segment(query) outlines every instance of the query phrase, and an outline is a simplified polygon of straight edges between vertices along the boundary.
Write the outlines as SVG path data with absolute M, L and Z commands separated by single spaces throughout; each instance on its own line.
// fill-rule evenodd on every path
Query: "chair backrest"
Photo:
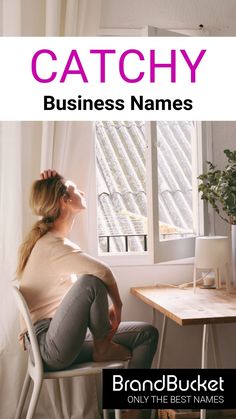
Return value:
M 25 299 L 19 289 L 15 286 L 13 286 L 13 291 L 15 299 L 16 302 L 19 310 L 25 322 L 31 345 L 33 357 L 33 361 L 31 360 L 29 355 L 29 363 L 31 364 L 31 368 L 35 369 L 36 370 L 38 374 L 43 374 L 43 365 L 41 356 L 36 336 L 28 307 L 27 303 L 26 303 Z

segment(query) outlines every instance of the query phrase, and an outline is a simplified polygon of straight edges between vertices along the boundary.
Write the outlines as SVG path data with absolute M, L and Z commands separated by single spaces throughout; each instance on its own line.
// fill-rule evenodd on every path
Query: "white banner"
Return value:
M 236 120 L 235 106 L 236 88 L 235 70 L 236 66 L 236 37 L 112 37 L 50 37 L 34 37 L 30 38 L 20 37 L 1 37 L 0 42 L 1 65 L 0 70 L 0 120 L 84 120 Z

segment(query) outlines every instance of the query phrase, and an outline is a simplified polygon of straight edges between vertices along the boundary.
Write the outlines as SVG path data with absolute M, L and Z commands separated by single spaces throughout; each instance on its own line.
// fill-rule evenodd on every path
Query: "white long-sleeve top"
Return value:
M 116 282 L 110 268 L 101 262 L 85 253 L 75 244 L 67 239 L 57 237 L 53 232 L 49 232 L 38 240 L 33 248 L 22 275 L 20 282 L 20 289 L 28 305 L 33 323 L 45 318 L 52 318 L 66 293 L 69 291 L 73 284 L 72 278 L 72 274 L 80 275 L 85 274 L 95 275 L 108 285 Z M 21 329 L 23 335 L 25 327 L 23 323 Z

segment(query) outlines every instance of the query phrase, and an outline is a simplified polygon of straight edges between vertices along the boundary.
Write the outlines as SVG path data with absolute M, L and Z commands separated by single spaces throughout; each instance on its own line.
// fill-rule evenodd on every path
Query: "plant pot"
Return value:
M 231 236 L 232 254 L 232 266 L 233 284 L 233 288 L 236 289 L 236 224 L 232 224 L 231 227 Z

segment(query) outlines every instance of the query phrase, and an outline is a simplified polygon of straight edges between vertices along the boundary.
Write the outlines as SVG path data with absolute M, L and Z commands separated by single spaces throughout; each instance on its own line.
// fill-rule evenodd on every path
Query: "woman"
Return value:
M 78 189 L 74 183 L 66 180 L 54 171 L 48 170 L 41 174 L 41 179 L 35 181 L 32 188 L 30 203 L 33 212 L 42 218 L 33 227 L 20 248 L 17 272 L 20 282 L 20 289 L 28 304 L 39 344 L 40 350 L 45 367 L 50 370 L 64 369 L 74 363 L 95 361 L 125 360 L 130 359 L 129 368 L 150 368 L 157 344 L 158 338 L 158 332 L 154 327 L 142 322 L 121 322 L 121 316 L 122 304 L 117 285 L 111 270 L 104 264 L 81 251 L 79 247 L 67 239 L 76 216 L 86 208 L 84 193 Z M 21 338 L 27 342 L 23 325 Z M 112 304 L 108 309 L 107 293 L 110 297 Z M 79 275 L 74 283 L 71 278 L 72 274 Z

